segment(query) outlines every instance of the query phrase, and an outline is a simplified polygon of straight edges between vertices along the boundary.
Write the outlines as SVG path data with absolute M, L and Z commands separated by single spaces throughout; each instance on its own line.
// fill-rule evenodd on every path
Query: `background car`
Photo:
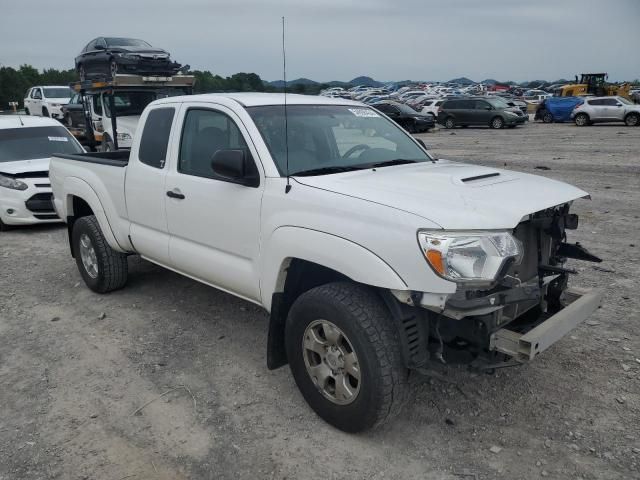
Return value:
M 383 101 L 371 105 L 376 109 L 386 115 L 407 131 L 413 133 L 425 132 L 434 127 L 435 121 L 432 116 L 419 113 L 414 110 L 410 107 L 401 103 L 390 101 Z
M 525 122 L 526 120 L 525 116 L 520 109 L 509 106 L 505 101 L 497 97 L 481 97 L 477 98 L 469 97 L 470 98 L 451 99 L 444 102 L 440 108 L 437 121 L 447 128 L 453 128 L 457 126 L 489 126 L 495 129 L 499 129 L 505 126 L 512 128 Z
M 109 37 L 98 37 L 87 44 L 74 61 L 81 80 L 97 76 L 106 75 L 112 77 L 119 73 L 124 73 L 158 75 L 173 75 L 181 68 L 181 64 L 172 61 L 168 52 L 162 49 L 154 47 L 142 40 L 129 38 Z
M 534 120 L 540 120 L 545 123 L 562 122 L 571 121 L 571 114 L 575 107 L 584 101 L 584 97 L 572 97 L 552 97 L 544 99 L 537 107 Z
M 1 115 L 0 120 L 0 231 L 7 230 L 10 226 L 61 221 L 53 208 L 50 182 L 48 177 L 50 157 L 56 154 L 75 154 L 85 152 L 81 146 L 65 127 L 56 120 L 51 119 L 12 115 Z
M 624 97 L 614 96 L 607 97 L 592 97 L 588 98 L 581 104 L 576 106 L 572 112 L 571 117 L 577 126 L 586 126 L 594 123 L 607 122 L 623 122 L 628 126 L 640 126 L 640 106 L 633 103 Z
M 63 118 L 62 107 L 68 103 L 73 93 L 71 89 L 67 86 L 36 86 L 29 89 L 25 95 L 24 102 L 25 113 L 28 115 L 50 117 L 59 119 Z
M 438 114 L 439 107 L 444 103 L 445 99 L 436 99 L 432 100 L 428 100 L 422 105 L 421 114 L 429 114 L 436 118 Z

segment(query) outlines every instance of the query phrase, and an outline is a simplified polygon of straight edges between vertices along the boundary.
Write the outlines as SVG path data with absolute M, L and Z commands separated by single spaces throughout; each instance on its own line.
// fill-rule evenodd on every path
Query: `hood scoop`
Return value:
M 489 178 L 496 177 L 500 176 L 500 173 L 496 172 L 495 173 L 491 173 L 479 175 L 463 178 L 460 180 L 464 183 L 467 183 L 482 180 Z

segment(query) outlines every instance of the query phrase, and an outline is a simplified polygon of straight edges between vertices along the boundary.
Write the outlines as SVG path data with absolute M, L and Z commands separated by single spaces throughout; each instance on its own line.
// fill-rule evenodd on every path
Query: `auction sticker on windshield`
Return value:
M 48 140 L 54 142 L 67 142 L 68 140 L 69 139 L 65 137 L 49 136 L 48 135 Z
M 372 110 L 367 108 L 349 108 L 349 112 L 350 110 L 355 116 L 362 117 L 379 117 L 379 114 Z

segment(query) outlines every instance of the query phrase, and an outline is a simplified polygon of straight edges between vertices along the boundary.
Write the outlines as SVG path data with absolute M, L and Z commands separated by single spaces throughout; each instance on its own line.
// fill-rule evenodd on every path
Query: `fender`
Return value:
M 90 207 L 96 217 L 107 242 L 114 250 L 124 253 L 128 253 L 128 251 L 119 245 L 108 220 L 98 196 L 89 184 L 83 180 L 77 177 L 67 177 L 64 181 L 64 191 L 66 195 L 64 206 L 66 217 L 73 215 L 73 197 L 76 196 L 85 201 Z
M 329 233 L 301 227 L 283 226 L 276 229 L 263 245 L 261 256 L 261 272 L 260 290 L 263 305 L 267 311 L 271 311 L 272 297 L 274 293 L 283 291 L 287 268 L 292 258 L 297 258 L 315 263 L 339 272 L 353 280 L 367 285 L 396 290 L 407 290 L 407 285 L 393 268 L 374 253 L 363 246 L 344 238 Z

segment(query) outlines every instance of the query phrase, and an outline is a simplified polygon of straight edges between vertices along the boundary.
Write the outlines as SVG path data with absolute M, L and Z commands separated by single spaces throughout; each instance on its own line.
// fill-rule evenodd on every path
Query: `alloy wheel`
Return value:
M 80 238 L 80 254 L 83 266 L 84 266 L 85 270 L 90 277 L 95 279 L 98 275 L 98 265 L 97 256 L 94 248 L 90 238 L 88 235 L 83 233 Z
M 352 403 L 359 394 L 361 383 L 361 374 L 358 359 L 351 343 L 343 331 L 330 321 L 320 319 L 310 323 L 305 330 L 302 341 L 303 356 L 306 370 L 319 392 L 330 401 L 339 405 L 346 405 Z

